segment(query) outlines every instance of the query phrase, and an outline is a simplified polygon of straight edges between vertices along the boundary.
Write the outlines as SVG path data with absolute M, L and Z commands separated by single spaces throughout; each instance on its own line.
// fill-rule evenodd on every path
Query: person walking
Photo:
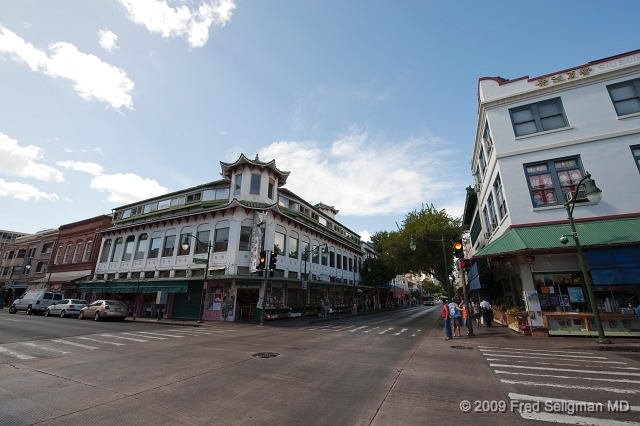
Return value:
M 449 303 L 449 314 L 452 319 L 453 323 L 453 337 L 461 337 L 460 333 L 460 329 L 462 322 L 462 316 L 460 311 L 458 307 L 458 302 L 457 298 L 454 298 L 453 302 Z M 457 334 L 456 332 L 457 329 Z
M 328 298 L 325 298 L 322 303 L 323 311 L 323 315 L 326 319 L 326 317 L 330 317 L 330 302 Z
M 489 327 L 491 327 L 492 318 L 492 314 L 491 307 L 490 303 L 485 300 L 484 298 L 480 304 L 480 308 L 482 309 L 482 314 L 485 324 Z
M 473 311 L 477 326 L 480 327 L 481 325 L 481 314 L 479 305 L 474 302 L 472 302 L 472 311 Z
M 445 340 L 451 340 L 452 338 L 452 333 L 451 328 L 449 308 L 447 302 L 445 298 L 441 299 L 442 307 L 442 316 L 445 328 L 445 332 L 446 336 Z

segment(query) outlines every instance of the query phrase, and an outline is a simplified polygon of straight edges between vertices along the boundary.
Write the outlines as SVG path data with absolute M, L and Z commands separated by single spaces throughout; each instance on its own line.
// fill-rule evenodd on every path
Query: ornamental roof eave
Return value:
M 192 187 L 164 194 L 146 199 L 141 200 L 128 204 L 116 207 L 111 210 L 114 211 L 124 209 L 142 204 L 165 199 L 173 197 L 182 193 L 186 193 L 194 190 L 211 186 L 215 186 L 223 183 L 228 184 L 226 180 L 220 179 L 218 180 L 202 184 Z
M 278 180 L 278 186 L 284 186 L 288 177 L 291 171 L 282 171 L 277 168 L 274 159 L 268 162 L 261 162 L 256 154 L 256 159 L 252 160 L 240 153 L 240 157 L 234 163 L 228 163 L 220 161 L 220 165 L 222 169 L 222 177 L 230 182 L 234 170 L 239 166 L 244 165 L 249 165 L 253 167 L 258 167 L 261 169 L 268 168 L 274 172 Z

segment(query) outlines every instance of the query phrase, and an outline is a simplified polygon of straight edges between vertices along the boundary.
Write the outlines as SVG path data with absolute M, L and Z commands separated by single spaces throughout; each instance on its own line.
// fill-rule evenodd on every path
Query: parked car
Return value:
M 54 315 L 60 315 L 63 319 L 67 316 L 75 316 L 79 315 L 81 309 L 90 305 L 86 300 L 72 299 L 63 299 L 62 301 L 53 304 L 48 307 L 45 312 L 45 316 Z
M 26 311 L 27 315 L 38 314 L 45 311 L 51 305 L 62 300 L 63 298 L 63 293 L 58 293 L 43 291 L 31 291 L 23 294 L 20 298 L 16 299 L 8 311 L 12 314 L 18 311 Z
M 96 321 L 103 319 L 116 319 L 120 321 L 124 321 L 128 314 L 128 310 L 126 305 L 123 302 L 114 300 L 97 300 L 86 307 L 80 310 L 78 317 L 79 319 L 92 318 Z

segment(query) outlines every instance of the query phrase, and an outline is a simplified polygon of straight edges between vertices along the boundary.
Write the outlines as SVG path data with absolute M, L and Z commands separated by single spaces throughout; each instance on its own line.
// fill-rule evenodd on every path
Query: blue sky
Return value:
M 363 234 L 395 229 L 406 213 L 429 202 L 457 217 L 461 216 L 466 186 L 472 183 L 469 165 L 477 118 L 477 83 L 480 76 L 520 77 L 541 75 L 639 48 L 637 28 L 623 17 L 639 15 L 640 2 L 518 2 L 246 0 L 19 0 L 0 3 L 0 229 L 34 232 L 106 213 L 123 204 L 219 179 L 219 161 L 233 161 L 242 153 L 251 158 L 258 152 L 262 160 L 276 159 L 279 169 L 292 171 L 286 187 L 313 203 L 322 202 L 340 209 L 339 219 L 349 228 Z

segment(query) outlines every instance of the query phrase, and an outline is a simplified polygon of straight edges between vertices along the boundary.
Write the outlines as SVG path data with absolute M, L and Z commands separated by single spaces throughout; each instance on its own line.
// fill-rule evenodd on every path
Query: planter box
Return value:
M 532 337 L 539 337 L 537 338 L 544 337 L 548 337 L 548 329 L 544 327 L 534 327 L 531 329 L 531 333 Z

